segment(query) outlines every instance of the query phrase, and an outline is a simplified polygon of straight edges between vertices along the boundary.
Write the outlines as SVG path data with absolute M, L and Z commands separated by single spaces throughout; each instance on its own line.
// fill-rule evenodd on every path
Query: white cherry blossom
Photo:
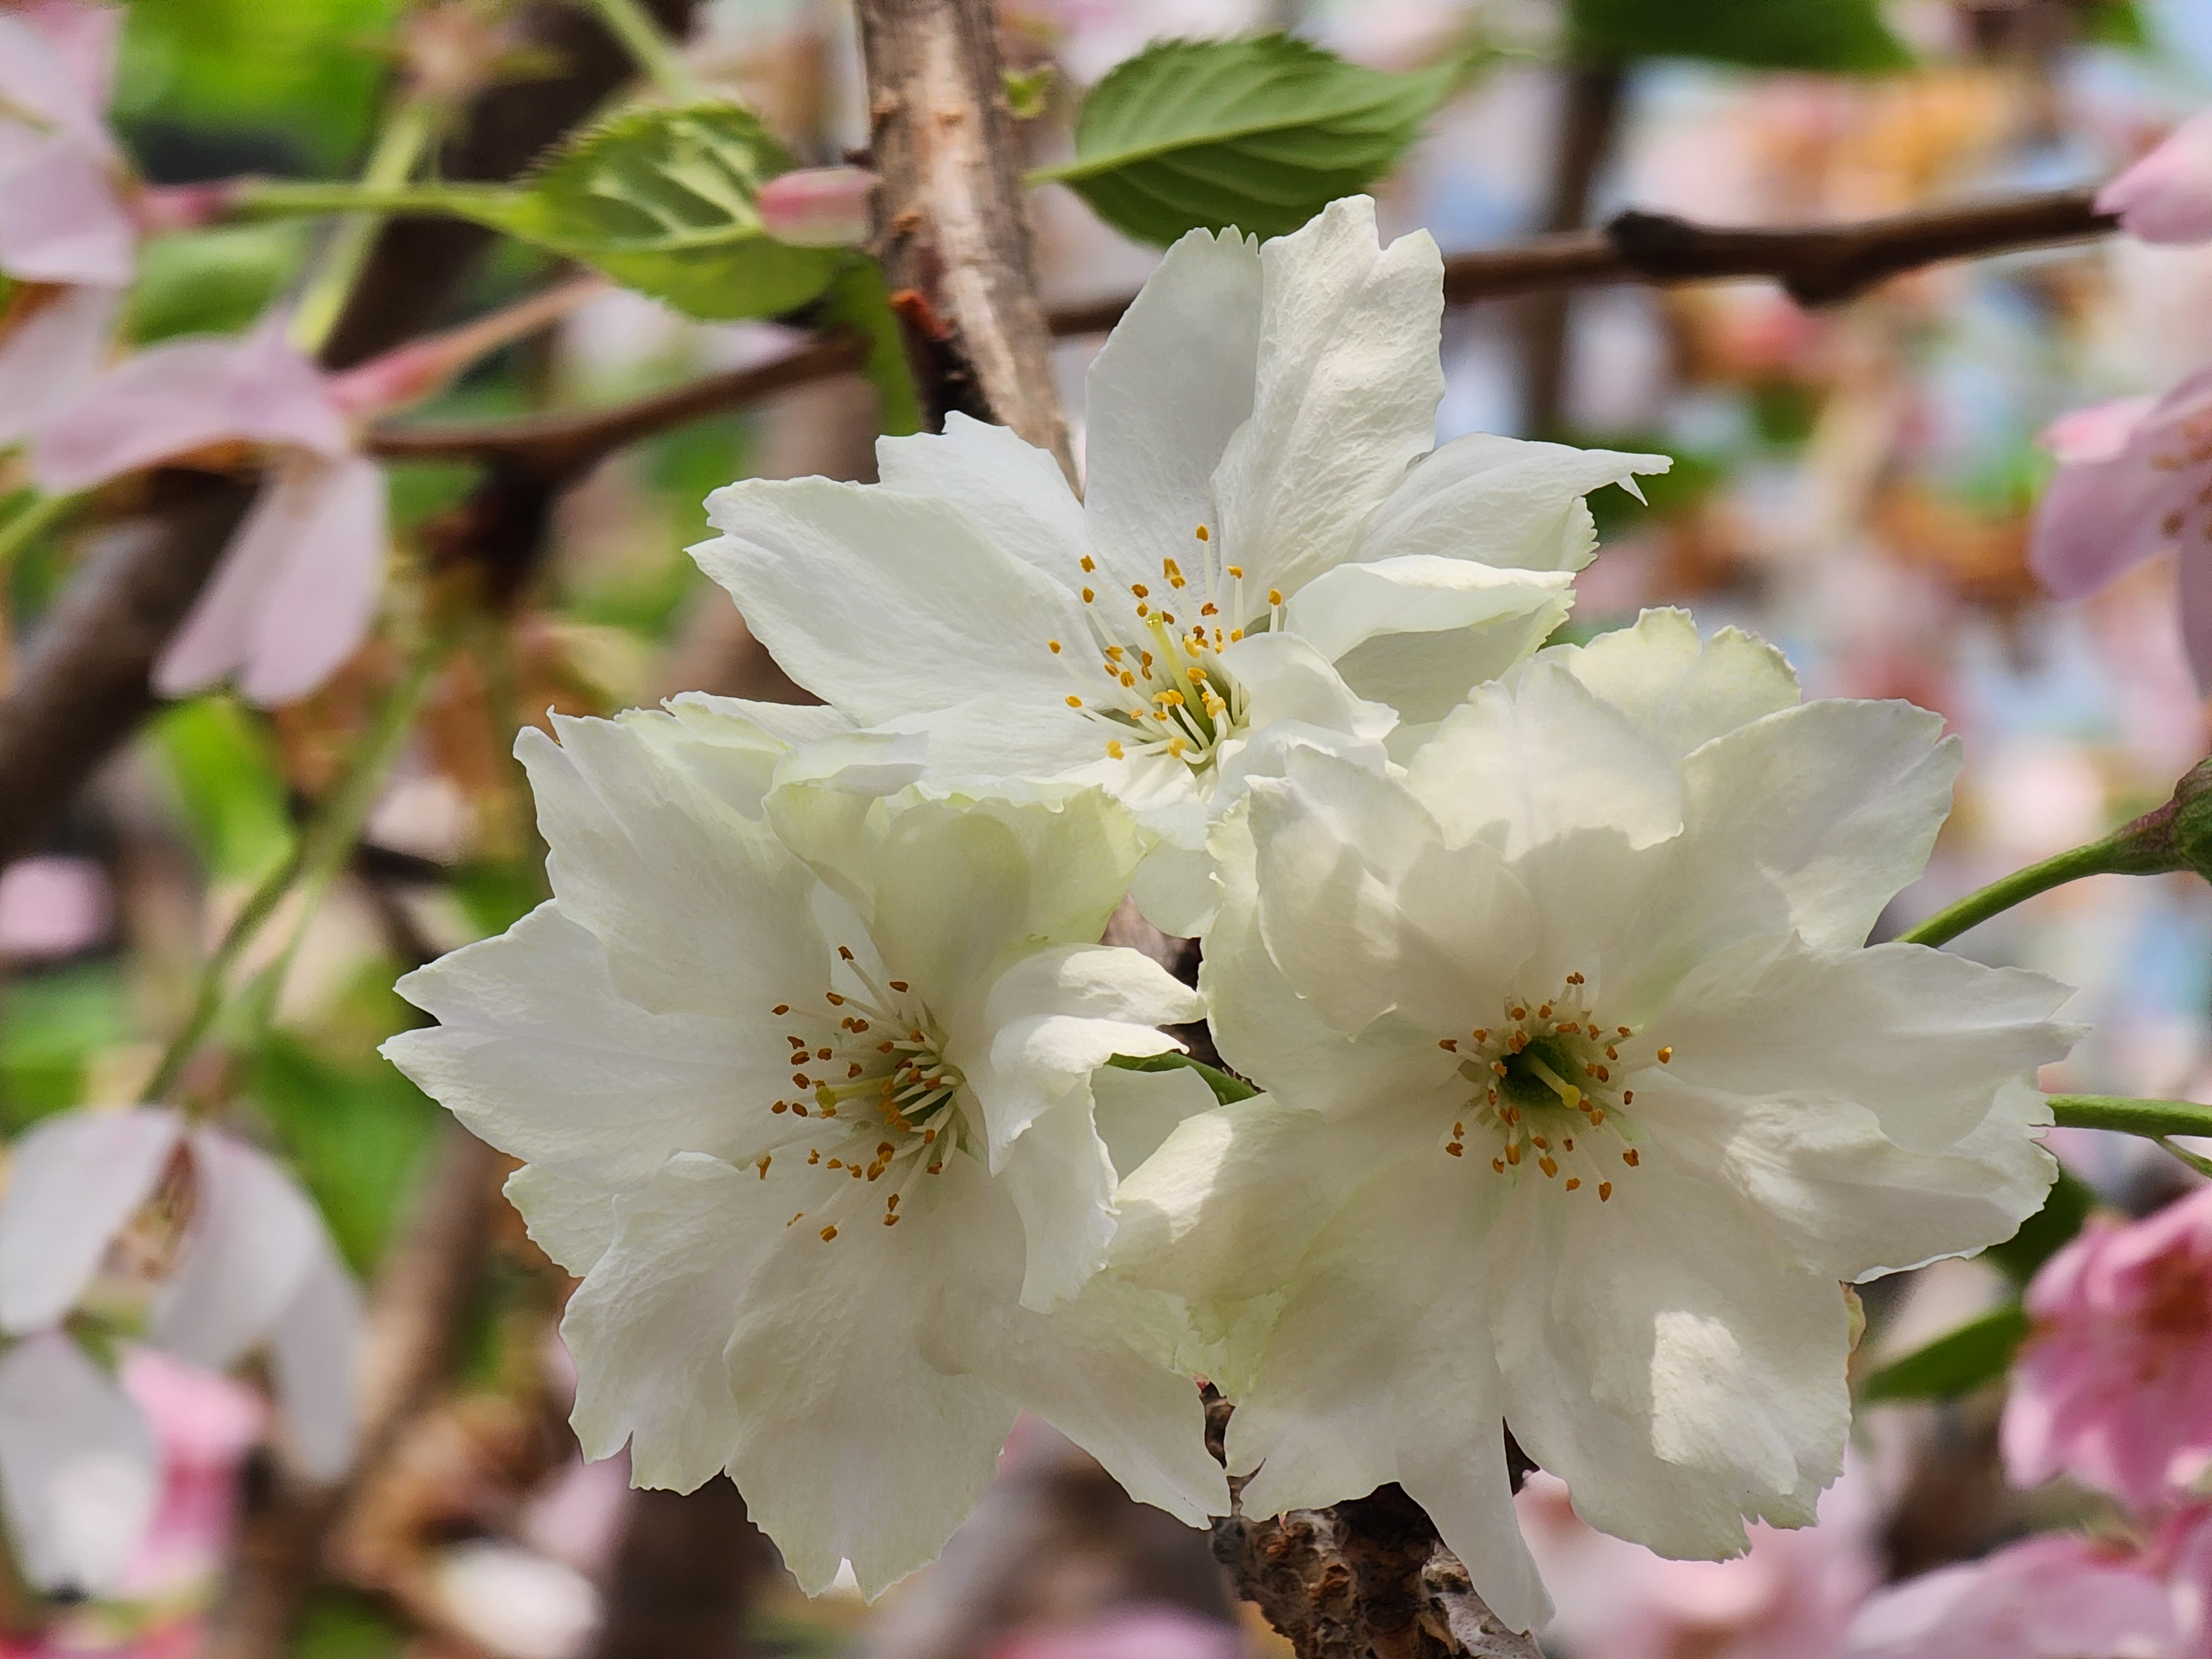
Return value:
M 1199 999 L 1139 952 L 1096 944 L 1143 847 L 1130 814 L 1095 788 L 1063 787 L 1021 801 L 920 799 L 915 738 L 843 732 L 831 710 L 761 708 L 694 695 L 667 713 L 556 722 L 560 741 L 523 734 L 556 897 L 500 938 L 465 948 L 400 983 L 441 1024 L 392 1039 L 385 1052 L 480 1135 L 528 1162 L 507 1188 L 541 1244 L 582 1280 L 562 1324 L 580 1374 L 574 1424 L 588 1457 L 629 1446 L 635 1483 L 690 1489 L 726 1468 L 803 1584 L 819 1591 L 848 1559 L 868 1595 L 933 1557 L 980 1494 L 1017 1413 L 1030 1408 L 1096 1455 L 1133 1494 L 1194 1523 L 1227 1502 L 1221 1472 L 1203 1450 L 1199 1398 L 1122 1324 L 1129 1293 L 1095 1281 L 1115 1228 L 1115 1151 L 1097 1126 L 1091 1073 L 1109 1057 L 1172 1049 L 1159 1024 L 1197 1018 Z M 1126 1156 L 1140 1155 L 1171 1126 L 1136 1111 L 1108 1127 Z M 1153 1080 L 1115 1072 L 1115 1100 Z
M 1086 386 L 1086 493 L 1079 501 L 1050 456 L 1005 430 L 955 416 L 943 434 L 883 441 L 877 486 L 809 479 L 733 483 L 708 499 L 719 538 L 693 550 L 788 673 L 861 726 L 927 731 L 937 777 L 1096 780 L 1136 809 L 1165 842 L 1139 874 L 1135 896 L 1170 932 L 1197 933 L 1215 903 L 1205 828 L 1289 744 L 1316 744 L 1380 764 L 1393 727 L 1437 720 L 1468 690 L 1533 651 L 1567 613 L 1572 578 L 1595 545 L 1584 494 L 1667 466 L 1667 459 L 1474 435 L 1435 448 L 1443 263 L 1425 232 L 1380 247 L 1370 199 L 1336 201 L 1304 230 L 1264 245 L 1234 233 L 1192 232 L 1171 248 L 1094 362 Z
M 1780 655 L 1734 630 L 1702 645 L 1686 615 L 1659 611 L 1584 648 L 1553 649 L 1472 696 L 1396 777 L 1304 750 L 1219 831 L 1227 894 L 1201 978 L 1222 1054 L 1272 1093 L 1184 1121 L 1123 1187 L 1122 1269 L 1227 1307 L 1280 1297 L 1257 1359 L 1220 1380 L 1237 1401 L 1228 1446 L 1250 1510 L 1322 1504 L 1397 1480 L 1431 1513 L 1493 1608 L 1523 1629 L 1547 1610 L 1510 1506 L 1501 1429 L 1569 1486 L 1585 1520 L 1669 1555 L 1723 1558 L 1745 1548 L 1745 1516 L 1801 1526 L 1838 1468 L 1848 1419 L 1846 1282 L 1997 1243 L 2041 1206 L 2056 1167 L 2036 1139 L 2050 1114 L 2033 1079 L 2073 1038 L 2052 1020 L 2066 988 L 1915 945 L 1862 944 L 1884 903 L 1920 870 L 1947 810 L 1958 756 L 1938 717 L 1899 702 L 1800 702 Z

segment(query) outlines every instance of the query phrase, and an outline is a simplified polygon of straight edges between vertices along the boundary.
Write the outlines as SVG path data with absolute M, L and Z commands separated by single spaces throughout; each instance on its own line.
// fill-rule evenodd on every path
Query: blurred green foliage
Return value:
M 1911 66 L 1912 56 L 1884 22 L 1880 0 L 1571 0 L 1569 29 L 1571 55 L 1585 61 L 1610 62 L 1644 58 L 1683 58 L 1762 69 L 1844 73 L 1891 72 Z
M 137 281 L 130 296 L 125 326 L 131 339 L 140 345 L 186 333 L 232 333 L 246 329 L 298 272 L 312 239 L 305 224 L 275 223 L 229 227 L 190 234 L 156 238 L 147 244 L 141 254 Z
M 302 166 L 325 172 L 343 169 L 363 145 L 391 66 L 377 48 L 404 8 L 403 0 L 133 0 L 123 44 L 114 108 L 118 120 L 158 179 L 191 171 L 193 144 L 178 143 L 178 128 L 206 134 L 207 158 L 225 172 L 214 135 L 258 131 L 275 137 L 280 148 L 296 151 Z M 166 142 L 181 152 L 168 164 L 157 153 Z
M 195 697 L 163 714 L 149 727 L 152 746 L 175 790 L 187 835 L 212 879 L 251 882 L 268 873 L 289 851 L 294 833 L 285 786 L 270 735 L 258 720 L 227 695 Z
M 9 980 L 0 1000 L 0 1122 L 11 1133 L 52 1112 L 74 1106 L 83 1098 L 88 1066 L 94 1055 L 129 1041 L 137 1032 L 126 989 L 118 969 L 107 963 L 93 963 L 50 973 L 20 975 Z

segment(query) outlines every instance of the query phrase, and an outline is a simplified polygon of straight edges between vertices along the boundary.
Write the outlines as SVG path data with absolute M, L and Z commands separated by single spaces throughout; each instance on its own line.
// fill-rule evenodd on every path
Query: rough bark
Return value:
M 1073 482 L 1077 475 L 1051 373 L 1051 337 L 1036 291 L 1012 118 L 1005 99 L 991 0 L 860 0 L 857 5 L 871 104 L 873 164 L 878 174 L 879 249 L 923 402 L 934 426 L 953 410 L 998 422 L 1055 456 Z

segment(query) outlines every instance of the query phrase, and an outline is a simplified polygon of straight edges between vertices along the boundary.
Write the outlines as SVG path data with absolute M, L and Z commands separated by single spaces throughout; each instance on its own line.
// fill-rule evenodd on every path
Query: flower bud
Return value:
M 2124 230 L 2141 240 L 2154 244 L 2188 245 L 2212 240 L 2212 111 L 2185 120 L 2160 144 L 2102 188 L 2094 201 L 2098 211 L 2118 216 Z
M 2115 873 L 2150 874 L 2190 868 L 2212 881 L 2212 757 L 2191 769 L 2177 783 L 2172 799 L 2114 832 L 2103 844 L 2112 849 L 2109 869 Z
M 849 166 L 793 171 L 769 180 L 758 192 L 757 204 L 767 234 L 780 240 L 802 246 L 860 246 L 870 233 L 872 199 L 877 179 L 873 173 Z

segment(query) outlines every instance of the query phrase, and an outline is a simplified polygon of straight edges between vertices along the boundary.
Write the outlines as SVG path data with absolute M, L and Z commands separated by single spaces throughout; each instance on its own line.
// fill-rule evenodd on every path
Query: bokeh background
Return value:
M 1816 695 L 1908 698 L 1942 713 L 1967 748 L 1957 810 L 1929 872 L 1884 918 L 1892 933 L 1996 875 L 2093 836 L 2158 802 L 2208 744 L 2162 561 L 2081 604 L 2050 604 L 2022 563 L 2047 421 L 2094 398 L 2164 389 L 2212 357 L 2212 252 L 2116 240 L 1915 273 L 1839 309 L 1809 313 L 1759 282 L 1490 303 L 1448 313 L 1440 439 L 1482 429 L 1671 453 L 1643 505 L 1614 490 L 1596 503 L 1606 550 L 1581 582 L 1578 637 L 1668 604 L 1776 640 Z M 448 1382 L 353 1505 L 295 1647 L 307 1659 L 408 1654 L 568 1659 L 600 1652 L 1199 1656 L 1288 1650 L 1233 1610 L 1196 1539 L 1131 1505 L 1043 1430 L 1017 1434 L 1000 1486 L 946 1559 L 874 1608 L 798 1597 L 727 1491 L 632 1500 L 621 1466 L 575 1461 L 555 1324 L 568 1283 L 500 1210 Z M 1065 153 L 1071 94 L 1155 35 L 1291 27 L 1370 64 L 1410 67 L 1485 35 L 1510 46 L 1443 114 L 1381 195 L 1388 228 L 1429 228 L 1449 253 L 1638 205 L 1717 222 L 1790 224 L 2105 178 L 2212 97 L 2212 6 L 2204 0 L 1899 0 L 1887 13 L 1917 67 L 1854 78 L 1650 59 L 1598 76 L 1546 56 L 1546 7 L 1424 0 L 1005 0 L 1007 57 L 1057 71 L 1024 137 L 1039 161 Z M 416 1017 L 389 987 L 413 962 L 502 927 L 536 900 L 536 844 L 507 749 L 516 722 L 640 704 L 684 690 L 795 696 L 688 557 L 708 489 L 744 475 L 872 477 L 872 394 L 841 379 L 696 423 L 621 453 L 560 501 L 551 552 L 496 648 L 449 668 L 348 878 L 310 922 L 267 1019 L 187 1086 L 225 1094 L 313 1192 L 353 1267 L 373 1273 L 441 1146 L 441 1114 L 374 1051 Z M 374 642 L 318 696 L 266 717 L 218 695 L 167 709 L 86 791 L 41 853 L 0 869 L 0 1127 L 11 1134 L 67 1106 L 134 1099 L 190 995 L 206 946 L 291 836 L 397 662 Z M 1549 1640 L 1572 1659 L 1820 1653 L 1867 1589 L 2048 1524 L 2099 1522 L 2085 1495 L 2006 1491 L 1994 1461 L 1995 1393 L 1868 1408 L 1850 1473 L 1816 1535 L 1772 1542 L 1733 1566 L 1675 1569 L 1583 1532 L 1540 1479 L 1522 1500 L 1568 1616 Z M 151 180 L 350 173 L 390 77 L 401 0 L 131 0 L 116 122 Z M 2212 1099 L 2212 890 L 2175 878 L 2089 880 L 2048 895 L 1966 936 L 1960 949 L 2072 981 L 2094 1033 L 2049 1087 Z M 0 1654 L 127 1649 L 185 1659 L 261 1490 L 263 1417 L 252 1391 L 148 1358 L 128 1380 L 161 1425 L 173 1469 L 161 1527 L 118 1601 L 58 1610 L 0 1590 Z M 426 419 L 586 407 L 771 354 L 789 337 L 769 325 L 706 326 L 617 291 L 471 374 Z M 852 21 L 836 0 L 712 0 L 689 52 L 700 75 L 750 100 L 805 161 L 830 162 L 865 137 Z M 279 224 L 206 230 L 154 243 L 129 313 L 134 341 L 243 327 L 295 280 L 315 233 Z M 2008 1294 L 1996 1267 L 1955 1262 L 1869 1290 L 1863 1366 L 1909 1351 Z M 1048 301 L 1128 292 L 1155 258 L 1051 187 L 1035 204 Z M 2195 1179 L 2147 1143 L 2061 1131 L 2069 1164 L 2106 1203 L 2141 1213 Z M 98 532 L 33 544 L 5 572 L 0 673 L 80 559 Z M 465 468 L 392 467 L 399 553 L 471 484 Z M 456 319 L 526 293 L 554 274 L 544 256 L 507 244 L 473 278 Z M 1060 387 L 1079 428 L 1087 339 L 1060 347 Z

